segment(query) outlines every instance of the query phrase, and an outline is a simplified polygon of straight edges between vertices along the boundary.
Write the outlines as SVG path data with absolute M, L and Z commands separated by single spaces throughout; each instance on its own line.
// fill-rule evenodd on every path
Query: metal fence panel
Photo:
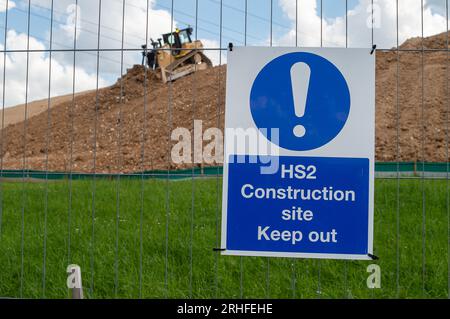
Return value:
M 416 46 L 402 47 L 406 11 L 411 12 L 413 5 L 400 0 L 361 0 L 358 5 L 368 10 L 359 11 L 369 22 L 369 28 L 357 36 L 357 16 L 346 0 L 340 1 L 341 25 L 339 42 L 328 38 L 327 6 L 336 7 L 336 1 L 212 0 L 169 1 L 131 0 L 65 1 L 65 12 L 58 1 L 5 0 L 3 13 L 2 128 L 0 135 L 0 296 L 7 298 L 68 298 L 66 267 L 73 263 L 81 266 L 85 297 L 92 298 L 373 298 L 413 297 L 448 298 L 450 293 L 449 82 L 448 0 L 440 1 L 445 15 L 431 15 L 428 1 L 415 1 L 420 35 Z M 129 87 L 126 78 L 129 62 L 143 50 L 136 41 L 149 45 L 150 34 L 158 30 L 172 31 L 180 25 L 193 25 L 195 41 L 206 33 L 215 40 L 204 50 L 217 61 L 210 90 L 214 97 L 214 111 L 207 120 L 223 129 L 227 45 L 286 45 L 281 35 L 292 33 L 290 46 L 371 46 L 384 42 L 384 34 L 378 30 L 379 6 L 390 7 L 395 12 L 382 12 L 395 16 L 390 32 L 395 33 L 393 47 L 378 45 L 377 50 L 395 62 L 395 80 L 389 88 L 395 125 L 386 128 L 395 138 L 388 141 L 395 158 L 377 163 L 375 211 L 375 250 L 382 275 L 381 289 L 367 289 L 367 262 L 320 260 L 280 259 L 222 256 L 212 249 L 219 247 L 222 167 L 216 165 L 174 168 L 171 162 L 171 135 L 180 116 L 188 116 L 192 132 L 204 102 L 200 95 L 199 74 L 195 71 L 189 84 L 183 87 L 172 82 L 167 83 L 167 99 L 163 102 L 154 98 L 160 84 L 148 71 L 143 71 L 139 95 L 142 106 L 134 118 L 129 118 Z M 10 63 L 24 63 L 24 77 L 18 84 L 24 86 L 23 121 L 15 124 L 16 131 L 7 125 L 8 87 L 16 78 L 7 72 Z M 41 128 L 45 133 L 40 141 L 30 131 L 30 90 L 35 86 L 36 73 L 40 73 L 47 90 Z M 420 136 L 413 136 L 402 112 L 412 79 L 400 73 L 412 65 L 419 71 L 417 122 Z M 54 130 L 56 119 L 61 120 L 53 107 L 58 72 L 64 72 L 72 88 L 64 113 L 65 131 L 63 138 Z M 439 88 L 445 112 L 435 124 L 430 116 L 438 102 L 432 99 L 435 70 L 429 68 L 431 60 L 444 56 L 446 63 L 439 68 L 446 87 Z M 85 140 L 80 133 L 78 92 L 89 79 L 93 90 L 84 121 L 90 137 Z M 138 145 L 134 172 L 125 171 L 130 150 L 124 126 L 134 120 Z M 431 25 L 445 19 L 443 42 L 433 46 L 425 41 L 426 19 Z M 115 103 L 107 106 L 102 71 L 108 69 L 109 78 L 118 78 Z M 417 159 L 407 161 L 402 140 L 409 137 L 417 138 Z M 104 150 L 105 136 L 111 136 L 109 174 L 97 155 Z M 49 27 L 44 46 L 35 45 L 37 20 Z M 8 160 L 10 141 L 15 141 L 22 160 L 13 168 Z M 310 5 L 316 6 L 318 20 L 302 21 L 298 15 Z M 292 26 L 280 20 L 281 13 L 280 4 L 295 10 Z M 14 28 L 20 28 L 26 39 L 20 46 L 9 42 Z M 46 72 L 32 69 L 35 56 L 41 56 L 46 62 Z M 130 14 L 138 14 L 141 32 L 129 28 Z M 60 26 L 72 31 L 73 36 L 61 44 Z M 79 156 L 87 156 L 89 169 L 79 171 Z M 32 149 L 33 143 L 42 143 L 38 165 Z M 445 158 L 436 162 L 429 153 L 445 151 Z M 80 33 L 90 35 L 93 46 L 81 41 Z M 155 149 L 167 147 L 162 158 L 155 158 Z M 190 94 L 189 103 L 180 98 L 180 89 Z M 59 153 L 53 148 L 61 138 L 65 146 Z M 112 114 L 106 127 L 102 123 L 106 110 Z M 53 169 L 63 156 L 66 169 Z M 439 137 L 440 150 L 433 144 L 432 133 Z M 60 59 L 70 59 L 65 69 L 61 69 Z M 81 67 L 87 65 L 91 78 Z M 238 15 L 240 23 L 229 19 Z M 157 18 L 168 14 L 168 21 Z M 85 17 L 84 7 L 91 9 Z M 21 136 L 7 135 L 19 131 Z M 156 161 L 165 163 L 155 168 Z

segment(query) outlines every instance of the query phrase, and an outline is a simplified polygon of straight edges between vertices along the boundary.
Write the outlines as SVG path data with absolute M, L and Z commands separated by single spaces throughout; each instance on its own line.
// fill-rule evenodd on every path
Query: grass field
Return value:
M 372 262 L 267 258 L 221 256 L 212 250 L 217 245 L 220 216 L 221 179 L 212 178 L 180 181 L 146 180 L 142 186 L 141 181 L 121 179 L 120 184 L 113 180 L 96 180 L 95 203 L 93 203 L 93 180 L 48 182 L 48 205 L 46 210 L 46 182 L 2 182 L 2 198 L 3 202 L 0 239 L 0 297 L 49 298 L 66 298 L 70 295 L 66 285 L 66 266 L 74 262 L 81 266 L 85 295 L 90 298 L 215 298 L 396 298 L 448 298 L 448 239 L 447 182 L 442 180 L 400 180 L 399 202 L 397 199 L 397 180 L 376 180 L 375 208 L 375 254 L 379 256 L 382 275 L 381 289 L 371 290 L 366 287 L 366 267 Z M 397 202 L 399 210 L 399 236 L 397 236 Z M 143 214 L 141 215 L 141 194 L 143 194 Z M 44 241 L 46 246 L 44 281 Z M 427 213 L 423 224 L 423 207 Z M 400 253 L 396 253 L 397 239 Z M 70 186 L 72 190 L 71 200 L 69 194 Z

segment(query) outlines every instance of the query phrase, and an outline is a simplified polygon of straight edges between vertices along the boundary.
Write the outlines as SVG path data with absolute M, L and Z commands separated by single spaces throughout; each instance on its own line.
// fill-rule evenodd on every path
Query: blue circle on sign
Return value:
M 255 124 L 266 138 L 283 148 L 291 150 L 304 151 L 318 148 L 326 144 L 336 137 L 343 128 L 348 118 L 350 110 L 350 92 L 345 78 L 336 66 L 326 59 L 316 54 L 304 52 L 295 52 L 283 55 L 269 62 L 258 74 L 251 89 L 250 100 L 251 113 Z M 303 78 L 291 78 L 292 70 L 296 64 L 306 65 L 310 72 L 294 73 L 294 77 L 309 77 L 309 81 Z M 297 89 L 307 95 L 302 98 L 295 99 L 295 94 L 299 95 Z M 293 87 L 293 83 L 305 83 L 306 88 Z M 278 129 L 278 137 L 272 136 L 273 129 Z M 298 105 L 298 100 L 303 101 L 303 105 Z M 299 113 L 299 108 L 304 110 Z

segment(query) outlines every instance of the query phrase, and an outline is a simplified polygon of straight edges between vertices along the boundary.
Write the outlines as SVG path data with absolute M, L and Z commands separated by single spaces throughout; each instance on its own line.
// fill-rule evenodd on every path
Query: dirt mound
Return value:
M 9 125 L 19 123 L 24 121 L 25 117 L 25 104 L 20 104 L 9 108 L 5 108 L 4 115 L 2 110 L 0 110 L 0 118 L 4 118 L 3 127 L 7 127 Z M 48 99 L 44 99 L 42 100 L 34 101 L 27 104 L 27 118 L 30 118 L 34 116 L 47 111 L 49 105 L 48 103 Z M 72 100 L 73 94 L 64 95 L 52 98 L 51 99 L 50 107 L 54 107 L 62 103 Z M 85 94 L 88 92 L 79 92 L 81 93 L 76 93 L 76 95 Z M 0 128 L 2 126 L 0 123 Z
M 447 47 L 447 34 L 443 33 L 423 39 L 423 47 L 435 49 L 421 53 L 422 43 L 422 38 L 414 38 L 407 40 L 400 48 L 405 51 L 398 52 L 377 52 L 376 97 L 376 160 L 381 161 L 408 161 L 447 162 L 447 131 L 448 117 L 450 110 L 450 93 L 449 89 L 450 63 L 448 54 L 444 51 Z
M 3 130 L 4 141 L 3 146 L 3 169 L 22 169 L 24 154 L 27 169 L 59 171 L 98 172 L 107 173 L 174 168 L 180 168 L 167 161 L 171 146 L 168 142 L 173 129 L 179 127 L 193 128 L 193 119 L 202 119 L 204 129 L 217 126 L 223 129 L 223 107 L 225 68 L 221 67 L 202 71 L 167 85 L 161 83 L 152 72 L 148 71 L 146 78 L 144 67 L 136 66 L 127 72 L 122 79 L 112 86 L 98 91 L 76 96 L 75 100 L 66 102 L 52 108 L 49 123 L 47 111 L 24 122 L 11 125 Z M 48 144 L 48 168 L 46 164 L 47 140 Z M 146 165 L 142 165 L 142 154 Z
M 75 100 L 62 103 L 52 108 L 49 123 L 47 111 L 35 116 L 25 122 L 13 124 L 3 129 L 3 169 L 22 169 L 25 156 L 27 169 L 59 171 L 98 172 L 108 173 L 117 172 L 132 172 L 144 170 L 183 168 L 169 161 L 172 142 L 169 142 L 172 130 L 179 127 L 193 128 L 193 119 L 203 120 L 203 129 L 216 126 L 223 130 L 226 70 L 224 66 L 198 72 L 166 85 L 161 83 L 152 72 L 146 71 L 140 66 L 134 66 L 115 85 L 100 90 L 76 96 Z M 377 52 L 376 141 L 376 160 L 381 161 L 447 161 L 446 128 L 449 100 L 448 88 L 449 64 L 447 53 L 442 51 L 428 51 L 422 54 L 416 51 L 403 51 L 398 54 L 394 52 Z M 446 33 L 424 39 L 425 47 L 446 48 Z M 421 49 L 422 39 L 409 39 L 402 45 L 403 49 Z M 49 158 L 46 166 L 47 141 Z

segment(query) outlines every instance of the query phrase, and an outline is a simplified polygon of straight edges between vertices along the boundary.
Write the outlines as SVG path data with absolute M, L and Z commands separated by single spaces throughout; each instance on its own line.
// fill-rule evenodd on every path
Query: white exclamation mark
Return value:
M 306 63 L 300 62 L 293 65 L 291 69 L 291 78 L 293 97 L 294 103 L 295 115 L 299 118 L 303 117 L 305 113 L 307 97 L 309 88 L 309 84 L 311 71 L 309 66 Z M 306 128 L 302 125 L 296 125 L 293 129 L 294 135 L 298 137 L 303 137 L 306 133 Z

